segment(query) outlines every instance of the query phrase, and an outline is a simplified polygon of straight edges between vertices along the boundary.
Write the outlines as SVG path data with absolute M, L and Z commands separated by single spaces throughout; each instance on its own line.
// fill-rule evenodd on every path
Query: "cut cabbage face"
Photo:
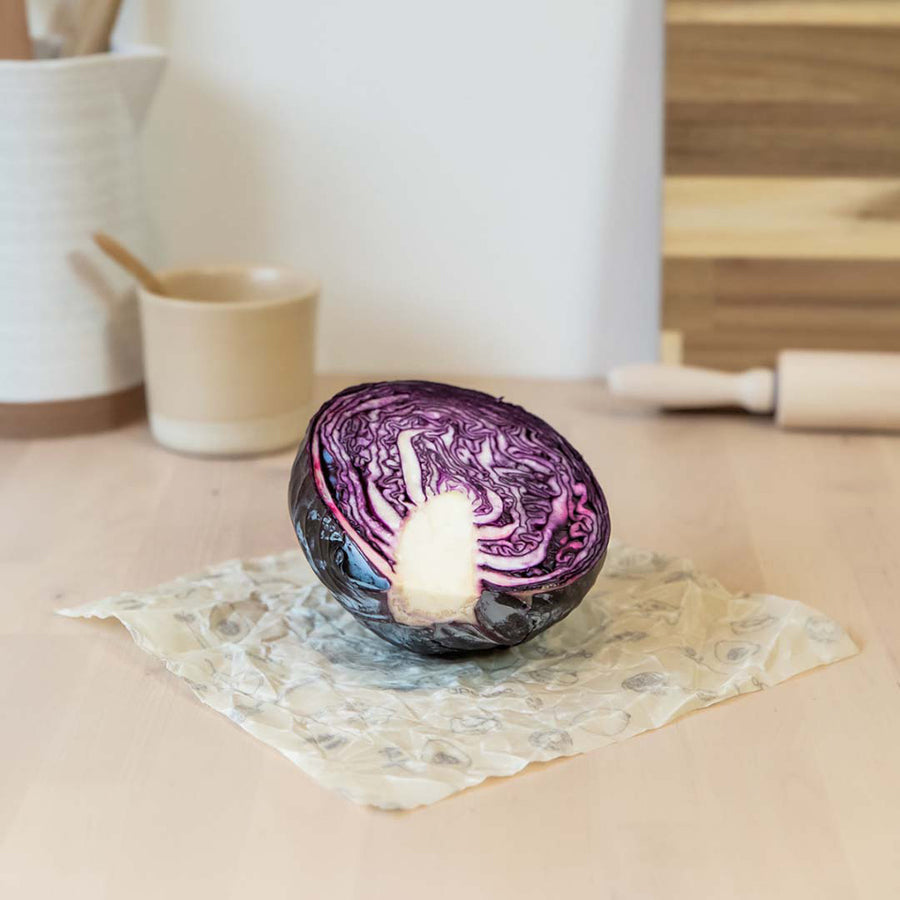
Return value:
M 581 600 L 600 572 L 610 534 L 609 514 L 602 491 L 584 460 L 559 433 L 525 410 L 482 393 L 430 382 L 399 381 L 359 385 L 337 394 L 315 414 L 294 463 L 290 488 L 291 514 L 301 546 L 320 579 L 358 620 L 387 640 L 418 653 L 449 654 L 513 645 L 528 639 L 568 614 Z

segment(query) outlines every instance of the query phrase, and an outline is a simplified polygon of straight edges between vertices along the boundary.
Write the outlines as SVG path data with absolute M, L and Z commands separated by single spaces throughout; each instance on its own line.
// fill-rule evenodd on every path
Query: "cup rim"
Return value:
M 165 284 L 168 278 L 186 274 L 214 276 L 226 274 L 243 274 L 263 272 L 293 280 L 304 290 L 291 290 L 285 294 L 262 299 L 236 300 L 221 302 L 212 297 L 208 299 L 200 299 L 157 294 L 148 290 L 138 282 L 138 293 L 142 300 L 168 306 L 181 306 L 213 315 L 228 311 L 272 308 L 315 299 L 322 293 L 319 279 L 287 266 L 259 263 L 232 263 L 228 264 L 213 264 L 173 267 L 154 271 L 155 275 Z

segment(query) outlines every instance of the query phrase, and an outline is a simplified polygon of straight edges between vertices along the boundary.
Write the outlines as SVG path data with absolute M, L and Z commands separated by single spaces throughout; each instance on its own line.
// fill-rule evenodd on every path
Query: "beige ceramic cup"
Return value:
M 273 451 L 299 443 L 311 412 L 315 323 L 319 286 L 316 281 L 286 269 L 262 266 L 224 266 L 173 270 L 157 273 L 168 295 L 163 297 L 139 287 L 146 388 L 151 431 L 159 443 L 175 451 L 210 455 L 238 455 Z

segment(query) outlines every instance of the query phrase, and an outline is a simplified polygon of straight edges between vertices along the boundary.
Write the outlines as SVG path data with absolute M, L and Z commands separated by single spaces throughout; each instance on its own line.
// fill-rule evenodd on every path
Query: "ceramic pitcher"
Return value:
M 0 433 L 22 431 L 24 421 L 37 422 L 41 409 L 52 410 L 54 423 L 68 422 L 67 430 L 89 430 L 90 422 L 109 421 L 102 408 L 139 393 L 142 380 L 139 322 L 131 283 L 92 247 L 91 233 L 104 229 L 144 255 L 150 250 L 139 173 L 138 135 L 165 64 L 165 53 L 154 48 L 124 47 L 109 53 L 74 58 L 0 62 L 0 108 L 4 113 L 0 137 Z

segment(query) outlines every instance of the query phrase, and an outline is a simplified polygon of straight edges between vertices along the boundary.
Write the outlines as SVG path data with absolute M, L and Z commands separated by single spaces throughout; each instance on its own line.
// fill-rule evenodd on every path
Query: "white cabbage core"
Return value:
M 397 538 L 393 583 L 389 598 L 391 611 L 397 621 L 411 625 L 427 625 L 437 622 L 474 622 L 474 607 L 480 595 L 480 582 L 476 560 L 478 538 L 471 501 L 463 492 L 451 491 L 433 496 L 418 504 L 403 524 Z

